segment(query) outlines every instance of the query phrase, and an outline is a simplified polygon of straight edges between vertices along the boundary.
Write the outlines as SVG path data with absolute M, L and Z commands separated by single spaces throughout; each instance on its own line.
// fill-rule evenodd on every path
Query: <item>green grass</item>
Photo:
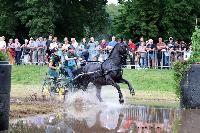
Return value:
M 124 70 L 124 74 L 123 77 L 131 82 L 131 83 L 136 90 L 153 91 L 160 91 L 175 92 L 174 85 L 173 74 L 173 70 L 160 70 L 156 69 L 138 70 L 126 70 L 128 69 Z M 124 85 L 120 85 L 124 88 L 126 87 L 126 88 L 128 87 Z
M 128 80 L 129 80 L 136 90 L 153 91 L 162 91 L 173 92 L 175 91 L 173 86 L 174 84 L 173 75 L 173 71 L 171 70 L 158 70 L 154 69 L 146 70 L 126 70 L 128 69 L 124 70 L 124 74 L 123 77 Z M 40 85 L 47 71 L 47 66 L 26 66 L 20 65 L 22 66 L 13 66 L 12 71 L 12 84 L 22 85 Z M 127 86 L 123 84 L 121 84 L 122 88 L 127 88 Z
M 14 65 L 12 68 L 12 84 L 17 85 L 33 85 L 33 84 L 37 85 L 41 84 L 45 75 L 47 71 L 47 67 L 45 66 L 36 66 L 32 65 L 26 66 L 25 65 L 17 66 Z

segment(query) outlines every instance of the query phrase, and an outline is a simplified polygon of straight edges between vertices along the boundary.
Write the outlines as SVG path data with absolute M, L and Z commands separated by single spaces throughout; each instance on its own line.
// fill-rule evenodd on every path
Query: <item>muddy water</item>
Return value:
M 128 104 L 121 105 L 116 101 L 118 100 L 117 96 L 111 96 L 110 93 L 104 94 L 104 103 L 99 103 L 95 96 L 95 92 L 91 90 L 89 93 L 78 92 L 75 94 L 70 94 L 66 99 L 63 112 L 59 112 L 46 116 L 40 116 L 28 118 L 16 121 L 10 125 L 10 133 L 18 133 L 16 132 L 24 133 L 86 133 L 115 133 L 119 132 L 124 133 L 171 133 L 175 132 L 188 133 L 199 133 L 200 129 L 199 123 L 200 123 L 200 110 L 182 110 L 171 108 L 160 108 L 144 106 L 139 106 Z

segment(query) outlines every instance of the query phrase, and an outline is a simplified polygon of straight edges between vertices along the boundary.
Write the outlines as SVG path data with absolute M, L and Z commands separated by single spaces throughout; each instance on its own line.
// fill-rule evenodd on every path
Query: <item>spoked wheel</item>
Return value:
M 64 86 L 64 99 L 67 97 L 65 96 L 69 94 L 67 93 L 72 93 L 77 92 L 78 89 L 76 89 L 71 81 L 66 81 L 68 82 L 65 82 L 63 86 Z
M 64 95 L 65 87 L 60 83 L 58 84 L 57 85 L 56 90 L 59 95 L 60 96 Z
M 64 94 L 64 101 L 66 97 L 66 95 L 67 95 L 69 91 L 67 87 L 63 86 L 64 90 L 63 96 Z
M 42 87 L 42 94 L 47 95 L 45 96 L 50 96 L 51 86 L 51 84 L 45 82 Z

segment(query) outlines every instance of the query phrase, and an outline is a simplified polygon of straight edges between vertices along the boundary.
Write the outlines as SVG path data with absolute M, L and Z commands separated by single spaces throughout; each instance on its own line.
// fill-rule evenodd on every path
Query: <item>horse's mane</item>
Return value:
M 115 49 L 116 49 L 117 45 L 119 45 L 119 43 L 117 43 L 113 48 L 110 54 L 109 53 L 108 59 L 109 59 Z

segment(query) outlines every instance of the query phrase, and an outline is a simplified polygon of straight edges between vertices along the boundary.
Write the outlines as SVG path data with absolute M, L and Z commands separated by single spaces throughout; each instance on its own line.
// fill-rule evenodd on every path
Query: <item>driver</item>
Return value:
M 68 50 L 65 56 L 65 60 L 63 66 L 64 64 L 64 68 L 65 72 L 67 72 L 69 79 L 71 79 L 71 81 L 74 77 L 73 73 L 76 69 L 77 68 L 77 64 L 76 60 L 77 60 L 79 59 L 75 52 L 75 49 L 72 45 L 68 47 Z
M 58 55 L 58 49 L 57 48 L 53 48 L 51 52 L 52 52 L 52 54 L 50 58 L 50 60 L 48 72 L 49 75 L 54 78 L 54 81 L 56 81 L 59 75 L 57 71 L 55 70 L 58 69 L 59 69 L 61 62 L 61 60 L 59 56 Z

